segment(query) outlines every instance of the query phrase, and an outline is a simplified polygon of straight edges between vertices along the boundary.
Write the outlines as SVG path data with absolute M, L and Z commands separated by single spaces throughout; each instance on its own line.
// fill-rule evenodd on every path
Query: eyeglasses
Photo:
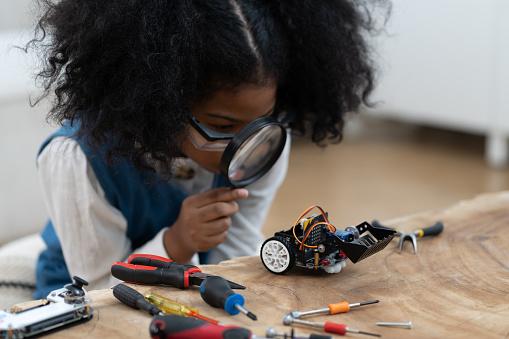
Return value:
M 268 116 L 259 118 L 249 123 L 237 133 L 224 133 L 216 131 L 201 123 L 193 116 L 190 121 L 191 127 L 189 137 L 192 144 L 197 149 L 205 151 L 219 151 L 223 152 L 220 165 L 222 174 L 228 179 L 232 186 L 237 187 L 243 187 L 248 185 L 257 180 L 270 170 L 281 154 L 286 143 L 287 132 L 282 122 L 272 116 Z
M 195 148 L 200 150 L 211 151 L 224 151 L 230 141 L 235 135 L 235 133 L 224 133 L 216 131 L 199 122 L 195 117 L 191 117 L 190 123 L 192 127 L 190 131 L 190 140 Z
M 200 122 L 193 116 L 190 120 L 190 124 L 192 128 L 190 131 L 190 139 L 194 147 L 200 150 L 209 151 L 224 151 L 228 144 L 238 133 L 226 133 L 220 132 L 209 127 Z M 273 115 L 259 118 L 250 123 L 246 127 L 252 124 L 256 121 L 261 121 L 262 118 L 264 122 L 274 122 L 282 125 L 286 128 L 293 119 L 295 115 L 287 112 L 277 113 L 277 117 Z

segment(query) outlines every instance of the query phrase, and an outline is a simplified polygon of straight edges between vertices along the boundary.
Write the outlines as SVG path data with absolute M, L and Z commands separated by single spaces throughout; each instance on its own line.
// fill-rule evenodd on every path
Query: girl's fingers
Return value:
M 214 237 L 218 235 L 228 231 L 228 230 L 231 225 L 231 218 L 227 217 L 225 217 L 203 224 L 203 226 L 202 235 L 206 237 Z
M 199 220 L 206 222 L 213 221 L 220 218 L 229 217 L 236 213 L 239 209 L 239 205 L 234 201 L 230 202 L 218 202 L 207 205 L 196 210 Z
M 192 196 L 188 198 L 188 202 L 196 207 L 202 207 L 213 203 L 220 202 L 229 202 L 237 200 L 244 199 L 248 197 L 248 191 L 245 189 L 219 188 L 217 188 L 198 194 Z
M 217 246 L 225 241 L 228 233 L 228 231 L 226 231 L 221 233 L 207 238 L 207 239 L 204 243 L 202 248 L 200 248 L 200 251 L 206 251 Z

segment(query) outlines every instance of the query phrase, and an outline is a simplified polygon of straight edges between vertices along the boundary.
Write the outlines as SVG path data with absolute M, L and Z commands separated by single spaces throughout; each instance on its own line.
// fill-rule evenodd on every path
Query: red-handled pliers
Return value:
M 186 289 L 193 285 L 200 286 L 203 280 L 212 275 L 204 273 L 198 267 L 191 265 L 178 264 L 171 259 L 155 255 L 145 254 L 134 254 L 128 257 L 127 262 L 115 262 L 111 267 L 111 273 L 116 278 L 127 282 L 154 285 L 167 285 L 182 289 Z M 232 281 L 228 281 L 232 289 L 245 289 L 245 287 Z

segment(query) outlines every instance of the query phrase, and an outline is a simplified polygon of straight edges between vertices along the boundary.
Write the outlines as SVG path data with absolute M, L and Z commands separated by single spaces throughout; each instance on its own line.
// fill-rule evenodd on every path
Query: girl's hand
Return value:
M 164 246 L 169 256 L 176 261 L 183 263 L 190 261 L 195 252 L 206 251 L 217 246 L 225 240 L 231 223 L 231 216 L 240 210 L 236 200 L 245 199 L 248 195 L 248 191 L 244 189 L 218 188 L 187 197 L 182 203 L 180 212 L 176 222 L 164 233 Z

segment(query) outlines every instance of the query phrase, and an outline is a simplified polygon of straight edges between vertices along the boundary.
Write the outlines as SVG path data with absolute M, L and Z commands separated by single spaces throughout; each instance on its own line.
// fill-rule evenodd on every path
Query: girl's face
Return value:
M 213 130 L 225 133 L 234 133 L 238 132 L 250 122 L 260 117 L 272 114 L 276 101 L 276 91 L 277 87 L 275 83 L 271 83 L 263 86 L 251 85 L 243 85 L 234 89 L 216 91 L 208 98 L 192 106 L 192 114 L 200 123 Z M 196 148 L 188 137 L 182 142 L 182 152 L 188 157 L 206 169 L 215 173 L 219 173 L 220 169 L 220 162 L 223 152 L 200 150 Z

